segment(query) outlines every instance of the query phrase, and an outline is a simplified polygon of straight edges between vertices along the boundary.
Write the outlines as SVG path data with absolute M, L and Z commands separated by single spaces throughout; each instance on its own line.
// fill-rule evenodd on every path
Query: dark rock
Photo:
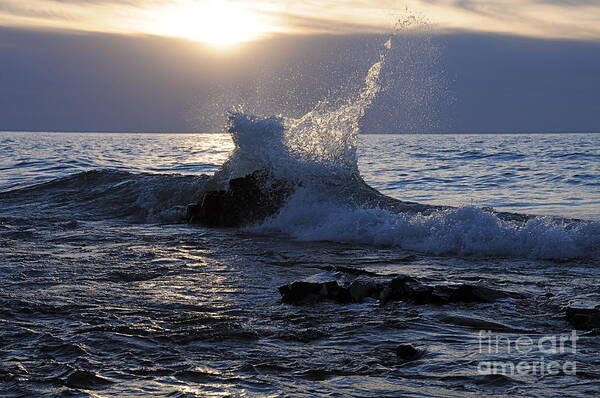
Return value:
M 412 282 L 416 282 L 415 279 L 406 275 L 401 275 L 394 278 L 381 289 L 380 295 L 379 299 L 383 302 L 398 300 L 408 300 L 409 294 L 407 283 Z
M 326 269 L 336 269 L 338 276 L 334 276 L 330 273 L 317 274 L 309 280 L 297 281 L 279 288 L 284 303 L 305 304 L 328 300 L 344 303 L 351 302 L 361 302 L 366 298 L 378 299 L 384 303 L 391 301 L 408 301 L 418 304 L 435 304 L 439 305 L 460 302 L 469 302 L 488 303 L 503 298 L 522 296 L 515 293 L 502 291 L 482 286 L 466 284 L 457 284 L 453 285 L 445 284 L 435 285 L 423 282 L 407 275 L 400 275 L 387 282 L 377 278 L 371 278 L 353 269 L 350 274 L 353 279 L 350 283 L 339 284 L 337 278 L 340 273 L 346 273 L 344 267 L 335 267 Z M 328 279 L 323 279 L 323 275 L 327 276 Z
M 499 299 L 513 297 L 520 297 L 519 295 L 482 286 L 466 284 L 462 284 L 458 285 L 441 285 L 435 286 L 432 295 L 432 303 L 441 304 L 459 302 L 471 302 L 488 303 L 493 302 Z
M 381 300 L 386 301 L 395 300 L 412 301 L 418 304 L 444 304 L 460 302 L 464 302 L 468 303 L 472 302 L 485 303 L 493 302 L 499 299 L 512 297 L 513 298 L 518 298 L 522 296 L 511 292 L 507 292 L 482 286 L 465 284 L 451 285 L 427 285 L 411 277 L 401 276 L 403 277 L 393 279 L 386 288 L 383 289 Z
M 320 284 L 298 281 L 279 287 L 279 291 L 282 297 L 282 302 L 295 305 L 304 304 L 309 304 L 314 303 L 320 300 L 322 287 Z
M 395 350 L 398 358 L 405 362 L 411 361 L 419 359 L 424 355 L 423 351 L 416 348 L 410 344 L 402 344 L 397 346 Z
M 590 330 L 600 328 L 600 310 L 599 306 L 591 306 L 593 305 L 584 306 L 580 304 L 571 304 L 566 309 L 566 318 L 576 329 Z
M 342 303 L 347 303 L 353 301 L 347 289 L 339 285 L 336 279 L 327 280 L 324 278 L 317 276 L 301 281 L 296 281 L 280 287 L 279 291 L 282 296 L 282 302 L 295 305 L 313 304 L 317 302 L 327 300 Z
M 404 286 L 406 293 L 406 298 L 413 301 L 418 304 L 426 304 L 435 303 L 432 297 L 433 291 L 433 287 L 424 284 L 418 281 L 414 280 L 415 281 L 407 281 Z
M 210 191 L 205 193 L 199 203 L 189 205 L 187 209 L 187 219 L 189 223 L 200 224 L 213 227 L 238 227 L 258 222 L 276 213 L 283 205 L 294 189 L 293 184 L 286 181 L 273 178 L 267 171 L 259 170 L 246 176 L 230 180 L 227 191 Z
M 225 191 L 211 191 L 204 194 L 200 203 L 188 206 L 187 213 L 188 222 L 193 223 L 198 223 L 210 226 L 234 226 L 235 222 L 236 213 L 229 208 L 231 206 L 227 203 L 230 195 Z
M 350 283 L 347 288 L 348 292 L 350 296 L 354 302 L 362 302 L 365 298 L 370 297 L 370 298 L 379 299 L 380 293 L 382 288 L 380 284 L 372 280 L 366 279 L 357 279 Z
M 395 300 L 408 301 L 412 301 L 418 304 L 422 304 L 437 303 L 437 300 L 433 297 L 434 287 L 425 284 L 412 277 L 404 275 L 394 277 L 382 291 L 381 300 L 385 302 Z
M 386 286 L 381 289 L 380 299 L 384 302 L 397 300 L 406 301 L 412 301 L 418 304 L 444 304 L 460 302 L 476 302 L 487 303 L 495 301 L 498 299 L 512 297 L 521 297 L 519 295 L 486 287 L 466 284 L 452 285 L 432 285 L 425 284 L 414 278 L 404 275 L 395 278 Z

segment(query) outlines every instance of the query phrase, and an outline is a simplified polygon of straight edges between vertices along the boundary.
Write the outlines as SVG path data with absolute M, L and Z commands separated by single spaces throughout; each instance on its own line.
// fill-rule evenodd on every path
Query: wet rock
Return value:
M 600 306 L 598 305 L 575 303 L 571 303 L 566 309 L 566 318 L 576 329 L 590 330 L 600 328 Z
M 477 302 L 486 303 L 495 301 L 502 298 L 517 297 L 515 294 L 481 286 L 467 284 L 447 285 L 449 284 L 433 285 L 429 285 L 409 276 L 403 275 L 393 279 L 382 291 L 381 300 L 385 302 L 395 300 L 412 301 L 418 304 L 444 304 L 460 302 Z
M 282 302 L 295 305 L 313 304 L 322 301 L 333 301 L 341 303 L 347 303 L 352 301 L 351 297 L 347 289 L 341 286 L 335 278 L 328 279 L 318 275 L 305 280 L 293 282 L 282 286 L 278 289 L 282 297 Z
M 279 291 L 282 296 L 282 302 L 290 304 L 300 305 L 303 304 L 310 304 L 315 303 L 321 300 L 325 293 L 321 292 L 327 288 L 322 284 L 299 281 L 279 287 Z
M 375 281 L 361 278 L 353 281 L 348 285 L 347 289 L 349 294 L 353 301 L 358 303 L 363 301 L 366 298 L 370 298 L 379 299 L 380 294 L 381 290 L 381 285 Z
M 439 303 L 440 300 L 434 295 L 434 287 L 425 284 L 412 277 L 404 275 L 393 278 L 386 287 L 382 291 L 381 300 L 385 302 L 398 300 L 403 301 L 412 301 L 418 304 L 424 304 Z
M 350 282 L 338 283 L 339 275 L 345 272 L 342 268 L 341 272 L 317 274 L 318 275 L 328 275 L 329 280 L 317 280 L 313 279 L 294 282 L 290 284 L 282 286 L 279 290 L 283 298 L 283 302 L 295 304 L 306 304 L 326 300 L 330 300 L 342 303 L 351 302 L 359 303 L 368 298 L 378 299 L 384 303 L 392 301 L 408 301 L 418 304 L 435 304 L 440 305 L 461 302 L 469 302 L 489 303 L 502 298 L 521 297 L 520 295 L 482 286 L 466 284 L 443 284 L 435 285 L 421 281 L 407 275 L 399 275 L 388 281 L 384 281 L 380 278 L 373 278 L 361 273 L 355 274 L 350 274 Z
M 434 287 L 432 302 L 442 304 L 446 303 L 465 302 L 469 303 L 470 302 L 489 303 L 504 298 L 519 297 L 519 295 L 483 286 L 464 284 L 460 284 L 458 285 L 440 285 Z
M 463 296 L 466 292 L 467 296 L 464 298 L 460 301 L 488 302 L 493 302 L 500 299 L 509 298 L 522 298 L 523 296 L 517 293 L 504 291 L 483 286 L 463 285 Z
M 238 227 L 258 222 L 276 213 L 281 207 L 294 190 L 293 185 L 287 181 L 275 179 L 267 171 L 259 170 L 246 176 L 230 180 L 227 191 L 210 191 L 205 193 L 199 203 L 189 205 L 187 209 L 187 219 L 189 223 L 198 224 L 214 227 Z
M 394 278 L 389 282 L 382 287 L 379 298 L 382 302 L 386 302 L 394 300 L 407 300 L 409 296 L 409 286 L 407 286 L 407 283 L 412 282 L 416 282 L 415 279 L 406 275 L 401 275 Z
M 406 292 L 406 298 L 404 299 L 410 300 L 418 304 L 424 304 L 437 303 L 433 298 L 433 287 L 424 284 L 415 280 L 411 280 L 413 281 L 408 281 L 404 284 L 404 288 Z
M 395 350 L 397 357 L 404 362 L 412 361 L 419 359 L 424 355 L 423 351 L 416 348 L 411 344 L 402 344 L 397 346 Z

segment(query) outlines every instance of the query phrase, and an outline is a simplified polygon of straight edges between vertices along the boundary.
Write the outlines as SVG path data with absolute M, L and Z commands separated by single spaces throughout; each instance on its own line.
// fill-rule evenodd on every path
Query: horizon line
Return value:
M 478 134 L 487 135 L 510 135 L 555 134 L 600 134 L 600 131 L 532 131 L 496 132 L 492 131 L 478 132 L 462 132 L 458 131 L 438 132 L 401 132 L 379 133 L 361 132 L 360 135 L 474 135 Z M 57 130 L 49 131 L 37 130 L 33 131 L 25 130 L 0 130 L 0 133 L 19 133 L 34 134 L 38 133 L 59 134 L 164 134 L 183 135 L 206 134 L 229 134 L 224 131 L 211 132 L 169 131 L 94 131 L 90 130 L 86 131 L 77 131 L 73 130 L 67 131 L 61 131 Z

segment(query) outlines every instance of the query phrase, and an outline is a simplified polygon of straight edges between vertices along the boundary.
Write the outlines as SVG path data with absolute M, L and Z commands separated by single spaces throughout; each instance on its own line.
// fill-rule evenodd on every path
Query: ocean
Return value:
M 591 396 L 600 391 L 600 291 L 600 135 L 361 135 L 361 121 L 374 98 L 388 87 L 387 56 L 392 50 L 391 38 L 365 76 L 364 85 L 346 99 L 323 99 L 302 117 L 258 116 L 236 108 L 227 113 L 224 134 L 162 134 L 0 133 L 0 390 L 3 396 L 162 397 L 407 396 L 430 397 L 502 395 L 553 396 Z
M 565 318 L 565 309 L 575 304 L 594 308 L 600 300 L 600 134 L 358 135 L 355 141 L 339 134 L 318 141 L 301 122 L 289 126 L 278 119 L 233 114 L 229 134 L 0 133 L 0 395 L 8 397 L 59 396 L 119 397 L 148 396 L 190 397 L 203 396 L 417 396 L 422 397 L 507 395 L 550 396 L 591 396 L 600 391 L 600 342 L 597 331 L 577 329 Z M 491 302 L 420 303 L 408 300 L 386 301 L 371 298 L 347 304 L 328 300 L 302 305 L 284 303 L 278 287 L 309 277 L 347 281 L 356 275 L 351 270 L 382 279 L 404 274 L 431 284 L 475 284 L 510 292 L 515 295 Z M 243 175 L 258 163 L 279 176 L 303 181 L 278 213 L 261 222 L 240 228 L 211 228 L 186 224 L 186 206 L 200 199 L 215 172 Z M 509 371 L 486 373 L 484 368 L 493 362 L 556 362 L 557 373 Z M 544 345 L 530 344 L 529 351 L 510 351 L 510 342 L 547 339 L 577 334 L 577 347 L 549 352 Z M 417 359 L 403 360 L 397 352 L 401 344 L 411 344 L 421 352 Z M 484 331 L 505 345 L 497 349 L 481 338 Z

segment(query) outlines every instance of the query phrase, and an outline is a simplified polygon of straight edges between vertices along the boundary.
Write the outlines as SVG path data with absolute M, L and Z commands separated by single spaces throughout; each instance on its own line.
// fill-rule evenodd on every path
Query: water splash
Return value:
M 396 38 L 391 37 L 382 47 L 378 60 L 368 70 L 363 85 L 355 94 L 342 101 L 322 100 L 310 111 L 298 119 L 279 116 L 263 117 L 246 114 L 238 110 L 230 113 L 228 129 L 237 147 L 219 175 L 231 178 L 247 174 L 257 169 L 266 169 L 275 177 L 298 182 L 300 186 L 279 213 L 259 225 L 248 227 L 247 231 L 263 233 L 285 233 L 298 240 L 313 241 L 326 240 L 398 247 L 436 254 L 474 255 L 543 258 L 598 258 L 597 223 L 575 223 L 559 220 L 537 218 L 505 219 L 496 214 L 476 208 L 440 208 L 397 201 L 385 197 L 363 182 L 358 169 L 357 144 L 361 120 L 378 95 L 388 87 L 389 74 L 397 69 L 386 64 Z M 399 30 L 414 26 L 417 20 L 412 19 L 399 23 Z
M 338 106 L 334 105 L 334 101 L 326 99 L 318 102 L 313 109 L 298 119 L 276 116 L 262 117 L 245 113 L 240 108 L 229 111 L 227 130 L 231 135 L 236 147 L 230 158 L 215 175 L 214 182 L 216 187 L 223 188 L 229 179 L 246 175 L 258 169 L 268 170 L 274 177 L 297 181 L 308 182 L 326 181 L 342 183 L 350 179 L 360 179 L 357 160 L 357 142 L 360 129 L 360 121 L 366 111 L 382 88 L 380 77 L 386 61 L 386 57 L 392 46 L 391 37 L 383 46 L 378 61 L 373 64 L 368 71 L 362 88 L 354 95 L 346 99 Z
M 315 108 L 299 119 L 288 119 L 285 137 L 285 143 L 291 152 L 306 165 L 311 165 L 320 178 L 324 172 L 330 178 L 340 177 L 345 178 L 359 175 L 357 161 L 357 141 L 360 130 L 359 123 L 366 111 L 382 88 L 380 80 L 381 72 L 384 66 L 387 52 L 393 46 L 390 38 L 385 44 L 379 60 L 371 66 L 365 79 L 365 85 L 356 97 L 348 99 L 343 105 L 336 109 L 331 110 L 331 104 L 327 101 L 320 101 Z

